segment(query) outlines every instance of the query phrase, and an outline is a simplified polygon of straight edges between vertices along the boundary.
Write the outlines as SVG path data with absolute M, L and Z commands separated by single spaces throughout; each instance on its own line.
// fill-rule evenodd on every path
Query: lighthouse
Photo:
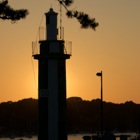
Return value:
M 32 56 L 33 54 L 34 59 L 38 60 L 38 140 L 67 140 L 66 123 L 66 59 L 70 59 L 71 53 L 71 42 L 67 41 L 67 43 L 62 36 L 63 32 L 62 27 L 58 28 L 57 25 L 57 19 L 58 13 L 54 12 L 54 11 L 51 7 L 49 11 L 45 13 L 46 19 L 46 24 L 45 33 L 46 37 L 42 39 L 42 38 L 37 42 L 33 43 L 32 47 L 33 49 Z M 61 37 L 60 39 L 60 35 L 61 33 Z

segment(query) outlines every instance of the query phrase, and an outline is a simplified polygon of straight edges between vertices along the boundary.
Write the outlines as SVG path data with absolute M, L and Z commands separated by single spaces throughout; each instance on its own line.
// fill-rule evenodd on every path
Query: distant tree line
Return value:
M 36 99 L 28 98 L 30 99 L 25 99 L 14 102 L 11 101 L 5 102 L 0 103 L 0 135 L 8 135 L 12 134 L 19 135 L 33 134 L 37 134 L 38 124 L 38 100 Z M 100 130 L 100 99 L 96 99 L 89 101 L 81 99 L 83 98 L 77 97 L 71 97 L 67 99 L 67 128 L 68 133 L 90 132 L 94 133 L 95 132 L 99 132 Z M 122 132 L 135 131 L 135 132 L 140 130 L 140 104 L 137 104 L 131 101 L 127 101 L 127 102 L 119 104 L 117 104 L 109 102 L 103 102 L 104 125 L 104 130 L 107 131 L 115 131 Z
M 17 102 L 7 101 L 9 102 L 4 102 L 0 104 L 0 134 L 7 135 L 13 135 L 11 134 L 18 135 L 23 135 L 28 134 L 32 132 L 36 133 L 37 131 L 37 116 L 38 108 L 37 110 L 38 104 L 37 106 L 38 102 L 37 99 L 33 99 L 31 98 L 29 99 L 24 99 Z
M 68 123 L 68 130 L 73 132 L 74 129 L 74 131 L 93 132 L 99 132 L 100 130 L 100 120 L 101 116 L 100 109 L 100 99 L 95 99 L 90 101 L 82 100 L 81 98 L 77 97 L 72 97 L 67 99 L 67 107 L 68 113 L 67 111 Z M 105 102 L 104 100 L 103 105 L 103 121 L 104 131 L 115 131 L 122 132 L 135 131 L 135 132 L 140 130 L 140 104 L 135 104 L 134 102 L 130 101 L 124 102 L 126 103 L 117 104 L 109 102 Z

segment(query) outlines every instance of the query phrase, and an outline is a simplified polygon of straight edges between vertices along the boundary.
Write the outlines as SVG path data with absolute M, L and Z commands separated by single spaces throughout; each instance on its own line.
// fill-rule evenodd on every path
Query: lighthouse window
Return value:
M 57 30 L 57 36 L 58 34 L 58 28 Z
M 50 16 L 47 16 L 47 24 L 50 24 Z

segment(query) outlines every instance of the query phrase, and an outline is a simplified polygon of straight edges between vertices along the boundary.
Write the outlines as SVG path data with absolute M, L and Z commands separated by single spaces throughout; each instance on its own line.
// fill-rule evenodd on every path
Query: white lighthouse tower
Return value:
M 70 58 L 71 54 L 69 51 L 71 47 L 71 43 L 70 42 L 66 43 L 63 38 L 59 39 L 59 30 L 57 27 L 57 17 L 58 13 L 54 12 L 52 8 L 50 8 L 49 12 L 45 13 L 46 17 L 46 38 L 42 39 L 39 40 L 39 49 L 33 42 L 33 57 L 38 60 L 38 114 L 39 121 L 38 125 L 39 129 L 38 130 L 38 140 L 67 140 L 66 123 L 66 59 Z M 66 48 L 68 47 L 69 49 Z

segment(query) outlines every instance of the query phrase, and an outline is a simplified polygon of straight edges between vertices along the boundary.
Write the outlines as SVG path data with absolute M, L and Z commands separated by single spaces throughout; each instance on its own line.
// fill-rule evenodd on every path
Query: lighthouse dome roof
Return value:
M 52 14 L 56 14 L 58 13 L 54 12 L 53 8 L 51 7 L 49 11 L 49 12 L 44 13 L 47 15 Z

